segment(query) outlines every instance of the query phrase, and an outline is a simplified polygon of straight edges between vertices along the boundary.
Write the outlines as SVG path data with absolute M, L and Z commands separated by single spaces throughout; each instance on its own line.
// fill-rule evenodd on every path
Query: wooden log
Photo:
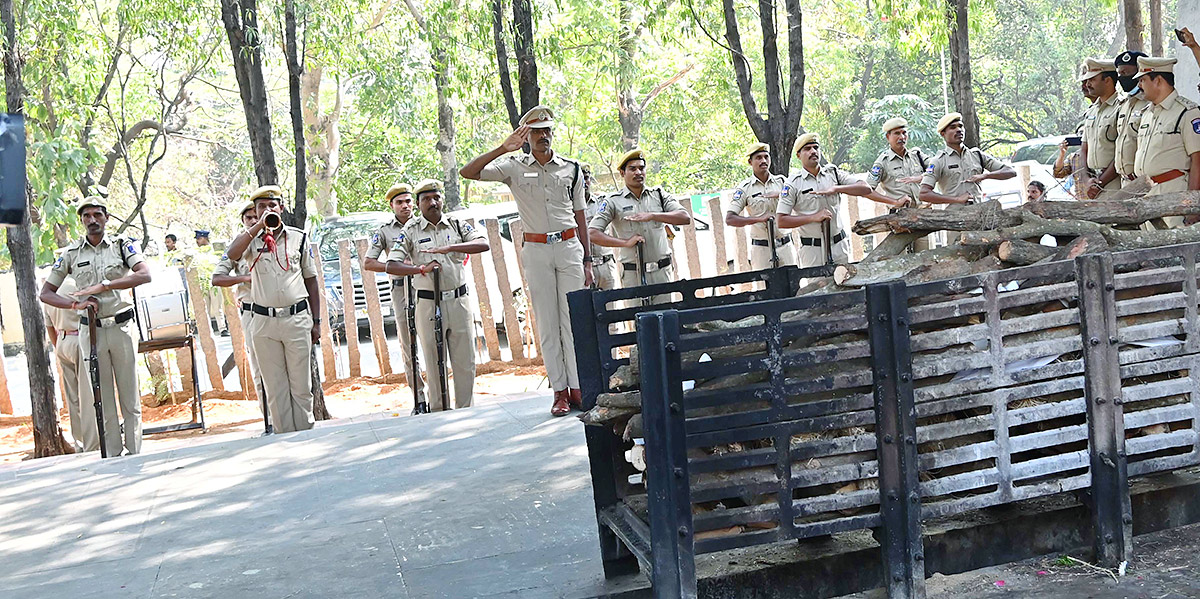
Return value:
M 1022 204 L 1029 202 L 1028 192 L 1028 188 L 1031 181 L 1031 167 L 1027 164 L 1016 165 L 1016 169 L 1020 184 L 1020 193 Z
M 692 199 L 688 198 L 681 203 L 692 220 L 689 224 L 682 227 L 685 248 L 687 255 L 688 274 L 690 279 L 698 279 L 703 277 L 702 268 L 699 252 L 695 223 L 695 217 L 691 200 Z
M 1121 225 L 1137 225 L 1158 218 L 1177 216 L 1200 215 L 1200 191 L 1184 191 L 1121 201 L 1098 200 L 1092 201 L 1049 201 L 1033 202 L 1022 206 L 1023 210 L 1047 219 L 1080 220 L 1102 224 Z
M 997 255 L 1002 261 L 1018 265 L 1030 265 L 1056 254 L 1059 248 L 1045 246 L 1037 243 L 1033 243 L 1022 240 L 1006 240 L 997 246 Z
M 192 368 L 194 357 L 193 353 L 195 345 L 193 343 L 193 350 L 187 350 L 184 348 L 178 348 L 174 350 L 175 359 L 180 372 L 181 388 L 185 393 L 190 393 L 194 388 L 194 380 L 192 374 Z
M 486 283 L 483 261 L 481 255 L 474 255 L 469 260 L 474 282 L 474 288 L 481 317 L 481 323 L 483 330 L 483 336 L 490 361 L 500 361 L 501 357 L 498 334 L 492 313 L 490 298 L 491 293 Z M 473 227 L 477 226 L 473 219 L 468 219 L 468 223 Z
M 361 376 L 361 359 L 358 341 L 358 335 L 357 318 L 355 312 L 355 294 L 349 246 L 349 240 L 341 240 L 338 244 L 338 252 L 342 285 L 343 317 L 343 326 L 347 344 L 348 368 L 349 376 L 353 378 Z
M 187 268 L 185 278 L 196 319 L 196 324 L 200 343 L 205 359 L 206 367 L 211 385 L 214 390 L 224 391 L 223 380 L 210 325 L 210 318 L 205 305 L 205 297 L 200 284 L 196 268 Z
M 6 414 L 10 415 L 14 413 L 13 405 L 11 399 L 3 356 L 0 354 L 0 414 Z M 65 398 L 65 394 L 62 396 Z
M 631 408 L 618 408 L 603 406 L 598 406 L 580 415 L 579 419 L 586 425 L 598 426 L 607 425 L 620 419 L 629 417 L 640 412 L 640 405 L 637 409 Z
M 519 320 L 512 300 L 513 296 L 499 228 L 499 222 L 495 219 L 488 219 L 484 222 L 486 227 L 490 246 L 490 252 L 497 278 L 498 287 L 500 291 L 505 318 L 505 331 L 511 353 L 513 359 L 525 359 Z
M 537 355 L 542 355 L 542 349 L 540 345 L 540 337 L 537 333 L 537 325 L 532 303 L 532 297 L 528 280 L 523 264 L 523 256 L 524 236 L 523 223 L 518 219 L 509 222 L 511 236 L 513 240 L 518 268 L 522 282 L 524 296 L 526 303 L 526 319 L 533 337 L 535 350 Z
M 900 279 L 921 267 L 931 267 L 935 262 L 948 260 L 961 259 L 972 262 L 981 258 L 987 252 L 987 248 L 970 246 L 953 245 L 912 254 L 908 254 L 870 263 L 848 264 L 840 264 L 834 268 L 833 279 L 838 285 L 844 287 L 859 287 L 874 283 Z
M 368 242 L 364 237 L 354 241 L 359 261 L 359 266 L 363 279 L 364 294 L 367 306 L 369 325 L 373 347 L 378 363 L 381 375 L 391 374 L 392 371 L 382 315 L 381 301 L 376 280 L 376 273 L 365 268 L 366 254 L 368 250 Z
M 640 392 L 636 391 L 626 392 L 604 393 L 598 395 L 597 400 L 597 405 L 602 407 L 613 408 L 628 408 L 640 411 L 641 407 L 641 403 Z
M 717 262 L 717 275 L 727 274 L 731 269 L 727 256 L 727 249 L 724 217 L 725 219 L 725 214 L 722 208 L 721 196 L 709 198 L 708 203 L 709 213 L 711 217 L 715 244 L 715 258 Z
M 243 329 L 239 312 L 240 308 L 235 300 L 232 288 L 226 287 L 221 289 L 223 295 L 224 312 L 230 336 L 233 354 L 238 371 L 240 386 L 245 400 L 258 401 L 258 395 L 253 379 L 246 347 L 246 333 Z
M 1200 224 L 1172 229 L 1148 231 L 1138 230 L 1119 230 L 1107 225 L 1081 220 L 1046 219 L 1031 213 L 1025 213 L 1021 225 L 991 230 L 965 231 L 962 235 L 962 245 L 996 245 L 1008 239 L 1039 239 L 1044 235 L 1076 237 L 1092 234 L 1101 236 L 1113 251 L 1149 248 L 1196 242 L 1200 242 Z
M 325 379 L 333 381 L 338 379 L 336 364 L 336 347 L 333 335 L 331 317 L 327 298 L 323 298 L 323 302 L 320 317 L 320 343 L 322 351 Z M 320 257 L 316 244 L 310 243 L 309 251 L 311 255 Z
M 985 230 L 1018 225 L 1021 221 L 1019 210 L 1005 210 L 997 200 L 971 205 L 948 205 L 945 209 L 922 208 L 903 208 L 891 213 L 860 221 L 853 226 L 852 231 L 860 235 L 891 232 L 938 231 L 942 230 L 955 231 L 968 231 Z
M 748 246 L 748 240 L 746 227 L 735 227 L 736 272 L 746 272 L 750 270 Z
M 850 262 L 858 262 L 864 259 L 865 251 L 862 236 L 856 235 L 851 235 L 850 239 L 851 245 Z M 857 196 L 850 196 L 846 201 L 848 211 L 849 221 L 852 226 L 861 220 L 861 215 L 860 204 L 861 198 Z
M 925 235 L 924 233 L 914 232 L 900 233 L 892 232 L 881 242 L 865 257 L 860 262 L 867 263 L 874 262 L 899 255 L 905 251 L 911 244 Z

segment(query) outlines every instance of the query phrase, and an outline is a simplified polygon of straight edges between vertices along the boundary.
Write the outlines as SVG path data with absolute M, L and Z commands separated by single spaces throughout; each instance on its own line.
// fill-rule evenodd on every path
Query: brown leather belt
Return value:
M 1188 174 L 1186 172 L 1178 169 L 1173 169 L 1160 174 L 1150 177 L 1151 181 L 1156 184 L 1162 184 Z
M 59 330 L 59 340 L 67 336 L 79 336 L 79 330 Z
M 572 228 L 563 231 L 545 234 L 539 233 L 523 233 L 524 242 L 541 243 L 555 243 L 571 239 L 576 236 L 576 229 Z

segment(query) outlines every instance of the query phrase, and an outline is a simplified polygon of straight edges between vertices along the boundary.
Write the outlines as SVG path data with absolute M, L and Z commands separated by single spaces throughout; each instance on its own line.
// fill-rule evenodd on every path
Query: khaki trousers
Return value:
M 771 256 L 771 247 L 756 245 L 752 241 L 749 247 L 749 258 L 752 270 L 760 270 L 767 269 L 772 267 Z M 779 266 L 790 266 L 798 264 L 797 263 L 794 245 L 790 240 L 787 244 L 777 246 L 776 252 L 779 259 Z
M 239 316 L 242 327 L 247 355 L 253 383 L 257 394 L 262 395 L 264 391 L 263 383 L 252 341 L 252 338 L 250 334 L 253 317 L 253 312 L 246 310 L 242 310 L 239 306 Z
M 211 287 L 206 294 L 205 300 L 206 308 L 210 318 L 215 320 L 217 324 L 218 330 L 212 331 L 215 333 L 221 332 L 219 330 L 227 330 L 223 306 L 224 302 L 223 294 L 220 287 Z
M 79 335 L 66 335 L 60 337 L 55 346 L 55 357 L 62 371 L 64 392 L 63 403 L 68 410 L 71 435 L 77 450 L 82 450 L 83 427 L 79 394 L 80 384 L 79 375 L 83 357 L 80 351 Z M 92 428 L 95 429 L 94 418 Z
M 610 290 L 618 288 L 620 283 L 617 274 L 617 262 L 613 259 L 601 264 L 593 264 L 593 276 L 597 289 Z
M 673 264 L 666 267 L 646 274 L 646 282 L 648 285 L 661 283 L 666 283 L 674 281 L 673 270 Z M 641 285 L 640 276 L 636 270 L 627 269 L 621 264 L 621 287 L 626 288 L 636 287 Z M 671 294 L 660 294 L 651 297 L 651 303 L 655 304 L 666 303 L 672 301 Z M 641 300 L 629 300 L 629 307 L 640 305 Z
M 417 389 L 418 401 L 423 401 L 427 398 L 424 384 L 421 378 L 421 374 L 418 369 L 414 367 L 411 351 L 411 337 L 409 327 L 407 311 L 408 301 L 406 287 L 393 283 L 391 296 L 393 309 L 396 320 L 398 337 L 401 343 L 401 351 L 403 367 L 409 384 Z
M 1146 195 L 1151 196 L 1184 191 L 1188 191 L 1189 179 L 1189 175 L 1184 175 L 1163 183 L 1153 185 Z M 1184 217 L 1180 216 L 1168 216 L 1162 218 L 1168 228 L 1178 228 L 1184 226 Z M 1153 229 L 1152 224 L 1149 228 Z
M 573 238 L 563 242 L 551 244 L 526 242 L 522 249 L 523 264 L 529 285 L 535 325 L 539 338 L 548 379 L 552 390 L 559 391 L 569 388 L 579 388 L 574 339 L 570 321 L 567 293 L 584 288 L 583 248 L 578 239 Z
M 454 410 L 472 406 L 475 373 L 475 333 L 473 316 L 469 305 L 470 295 L 465 295 L 454 299 L 442 299 L 441 304 L 444 347 L 447 357 L 445 364 L 448 378 L 453 375 L 454 394 Z M 442 382 L 438 373 L 438 349 L 436 341 L 434 316 L 435 304 L 433 299 L 418 298 L 416 309 L 418 339 L 425 365 L 429 395 L 428 403 L 431 413 L 451 409 L 443 404 L 441 392 Z
M 132 331 L 134 321 L 130 320 L 119 326 L 97 328 L 97 355 L 99 367 L 102 410 L 104 415 L 105 445 L 110 456 L 120 455 L 122 446 L 128 454 L 139 454 L 142 440 L 141 408 L 136 368 L 136 353 Z M 90 375 L 90 333 L 87 325 L 82 325 L 78 339 L 81 357 L 78 378 L 80 409 L 80 436 L 76 439 L 83 444 L 85 451 L 94 451 L 100 448 Z M 119 400 L 120 418 L 117 410 Z M 125 436 L 122 442 L 122 427 Z
M 280 433 L 311 429 L 314 423 L 311 363 L 311 331 L 313 323 L 311 311 L 306 310 L 298 314 L 274 317 L 256 314 L 250 319 L 250 334 L 261 377 L 265 388 L 271 423 L 276 433 Z

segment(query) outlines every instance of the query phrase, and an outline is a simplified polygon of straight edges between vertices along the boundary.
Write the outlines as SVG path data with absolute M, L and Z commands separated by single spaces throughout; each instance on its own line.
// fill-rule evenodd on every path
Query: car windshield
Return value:
M 343 239 L 352 241 L 361 238 L 369 238 L 382 223 L 375 221 L 353 221 L 355 222 L 337 223 L 333 224 L 324 229 L 322 233 L 319 251 L 322 261 L 335 261 L 339 259 L 338 252 L 338 243 Z M 350 243 L 350 253 L 352 258 L 357 258 L 357 253 L 354 244 Z
M 1030 145 L 1018 148 L 1012 157 L 1012 162 L 1035 161 L 1045 165 L 1054 165 L 1058 152 L 1058 144 L 1042 144 Z

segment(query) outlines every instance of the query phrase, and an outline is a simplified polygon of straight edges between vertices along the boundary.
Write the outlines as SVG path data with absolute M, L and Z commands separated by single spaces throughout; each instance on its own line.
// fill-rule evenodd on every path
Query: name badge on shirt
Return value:
M 431 242 L 432 240 L 432 238 L 423 238 L 418 241 L 418 243 L 424 243 Z
M 950 169 L 954 169 L 959 168 L 959 165 L 955 164 L 951 164 L 953 165 L 948 165 L 949 170 Z
M 621 208 L 623 212 L 627 212 L 632 211 L 634 210 L 634 206 L 630 205 L 626 205 L 628 206 L 624 206 Z
M 86 261 L 75 264 L 75 267 L 78 268 L 84 267 L 89 265 L 91 261 Z
M 527 173 L 523 173 L 523 177 L 526 178 L 537 178 L 538 174 L 535 172 L 525 172 Z

